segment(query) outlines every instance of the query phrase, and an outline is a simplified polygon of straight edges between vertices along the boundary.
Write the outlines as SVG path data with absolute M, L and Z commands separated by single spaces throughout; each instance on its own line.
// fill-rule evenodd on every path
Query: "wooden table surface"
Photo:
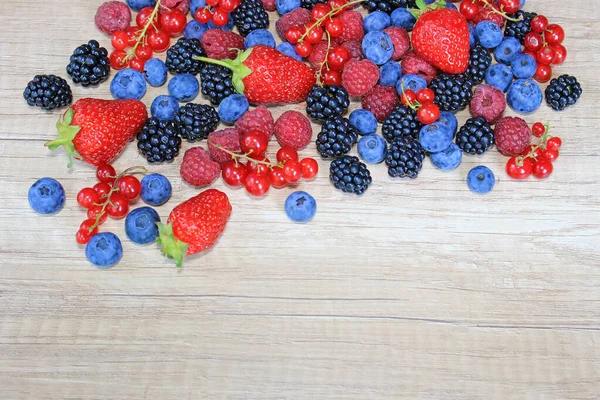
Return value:
M 578 105 L 558 114 L 544 104 L 537 113 L 523 117 L 529 122 L 551 120 L 564 145 L 552 176 L 546 180 L 511 181 L 504 172 L 505 157 L 493 150 L 480 157 L 465 156 L 462 165 L 452 173 L 436 170 L 428 161 L 415 181 L 388 179 L 385 165 L 370 166 L 375 181 L 363 197 L 345 195 L 330 186 L 326 161 L 315 181 L 298 185 L 315 196 L 319 208 L 314 221 L 305 225 L 290 223 L 283 210 L 284 199 L 294 189 L 273 190 L 262 200 L 214 183 L 229 195 L 234 209 L 226 230 L 214 250 L 187 260 L 182 270 L 161 256 L 155 245 L 139 248 L 125 238 L 123 221 L 110 221 L 101 228 L 116 233 L 123 239 L 124 259 L 110 270 L 93 269 L 73 237 L 85 215 L 74 200 L 79 189 L 94 183 L 94 169 L 80 163 L 69 172 L 64 153 L 51 154 L 42 144 L 54 136 L 58 112 L 48 113 L 26 106 L 21 91 L 36 73 L 54 73 L 67 77 L 64 70 L 72 49 L 94 37 L 109 48 L 109 39 L 94 28 L 93 18 L 100 1 L 29 0 L 3 3 L 0 27 L 0 399 L 573 399 L 600 399 L 600 140 L 598 135 L 600 88 L 598 82 L 600 1 L 527 0 L 526 9 L 542 12 L 565 28 L 569 57 L 554 73 L 576 75 L 585 91 Z M 64 185 L 68 198 L 65 208 L 56 216 L 37 216 L 27 204 L 27 189 L 41 176 L 53 176 Z M 170 177 L 174 187 L 173 199 L 157 209 L 164 220 L 175 205 L 199 192 L 181 182 L 178 170 L 180 156 L 174 164 L 149 167 Z M 485 163 L 497 174 L 497 186 L 486 196 L 470 193 L 464 178 L 471 167 Z M 119 169 L 145 163 L 132 144 L 114 164 Z M 76 99 L 87 96 L 110 98 L 108 82 L 91 90 L 72 85 Z M 143 100 L 148 104 L 166 87 L 149 90 Z M 301 155 L 317 156 L 313 142 Z M 272 108 L 276 116 L 287 108 Z

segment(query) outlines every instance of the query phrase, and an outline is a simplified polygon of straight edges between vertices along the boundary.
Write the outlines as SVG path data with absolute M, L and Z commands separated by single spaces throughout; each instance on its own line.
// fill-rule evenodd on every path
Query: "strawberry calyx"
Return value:
M 75 137 L 82 127 L 71 124 L 74 116 L 74 110 L 70 107 L 63 116 L 57 121 L 56 126 L 58 133 L 58 138 L 47 142 L 43 145 L 51 150 L 55 150 L 62 146 L 69 157 L 68 169 L 72 167 L 75 159 L 82 159 L 75 149 L 73 141 Z
M 409 9 L 408 11 L 417 19 L 426 12 L 443 8 L 447 5 L 445 0 L 439 0 L 434 2 L 430 4 L 426 4 L 424 0 L 416 0 L 415 4 L 417 7 L 417 9 Z
M 238 51 L 238 55 L 234 60 L 228 59 L 218 60 L 205 57 L 194 56 L 193 59 L 226 67 L 233 72 L 232 83 L 236 91 L 241 94 L 244 94 L 245 86 L 243 82 L 243 79 L 251 74 L 253 70 L 243 64 L 243 63 L 250 55 L 254 48 L 252 47 L 244 51 Z
M 162 254 L 176 261 L 177 267 L 182 267 L 183 257 L 187 252 L 188 244 L 176 238 L 173 232 L 173 227 L 171 222 L 165 224 L 158 222 L 157 225 L 159 233 L 158 237 L 156 239 L 156 243 L 160 246 Z

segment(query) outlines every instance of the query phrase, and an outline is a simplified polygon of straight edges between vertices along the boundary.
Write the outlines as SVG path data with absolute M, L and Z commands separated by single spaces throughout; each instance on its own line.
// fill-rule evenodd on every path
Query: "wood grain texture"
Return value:
M 600 1 L 527 0 L 527 9 L 541 11 L 566 29 L 569 58 L 556 72 L 576 75 L 585 89 L 578 106 L 557 114 L 544 105 L 535 115 L 525 116 L 528 122 L 551 120 L 564 144 L 553 176 L 545 181 L 512 182 L 502 170 L 506 159 L 494 150 L 482 157 L 467 157 L 457 171 L 442 173 L 427 163 L 417 181 L 388 179 L 384 166 L 373 166 L 374 185 L 361 198 L 344 195 L 330 187 L 325 161 L 316 181 L 298 186 L 311 192 L 318 200 L 318 213 L 310 225 L 289 223 L 281 206 L 292 189 L 274 191 L 259 201 L 215 183 L 229 194 L 234 210 L 226 231 L 213 251 L 189 259 L 180 271 L 153 247 L 141 248 L 124 239 L 124 259 L 108 272 L 91 268 L 73 237 L 84 215 L 74 200 L 79 189 L 94 182 L 94 170 L 81 164 L 68 172 L 64 154 L 50 154 L 42 144 L 53 136 L 57 115 L 28 107 L 22 99 L 22 89 L 35 73 L 63 73 L 70 53 L 76 46 L 94 37 L 107 47 L 110 42 L 91 23 L 99 1 L 25 0 L 2 3 L 0 49 L 0 399 L 499 399 L 600 399 L 600 192 L 599 85 L 598 81 Z M 39 217 L 27 205 L 26 192 L 41 175 L 59 178 L 69 195 L 65 209 L 54 217 Z M 496 188 L 487 196 L 472 195 L 464 181 L 469 168 L 482 163 L 491 167 L 499 178 Z M 177 203 L 198 192 L 181 182 L 176 164 L 150 167 L 172 178 L 174 199 L 157 210 L 163 219 Z M 117 170 L 143 163 L 132 144 L 115 163 Z M 76 98 L 88 96 L 110 98 L 108 83 L 92 90 L 73 86 Z M 104 227 L 125 239 L 123 221 L 109 221 Z M 143 100 L 148 104 L 166 88 L 151 89 Z M 302 154 L 315 155 L 314 142 Z M 273 108 L 275 116 L 288 108 Z

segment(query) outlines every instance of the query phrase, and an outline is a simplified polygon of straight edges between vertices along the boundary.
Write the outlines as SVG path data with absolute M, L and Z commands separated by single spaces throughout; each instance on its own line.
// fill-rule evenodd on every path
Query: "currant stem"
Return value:
M 146 33 L 150 26 L 154 26 L 156 28 L 154 24 L 154 19 L 156 16 L 161 5 L 161 0 L 157 0 L 156 4 L 153 10 L 148 19 L 148 21 L 142 30 L 135 44 L 125 58 L 124 57 L 123 64 L 131 58 L 135 56 L 135 52 L 140 44 L 144 42 L 146 38 Z
M 211 142 L 211 144 L 220 150 L 232 156 L 232 158 L 236 163 L 237 167 L 237 158 L 243 158 L 249 161 L 257 164 L 261 164 L 265 165 L 271 169 L 275 167 L 283 167 L 283 163 L 279 162 L 280 163 L 273 163 L 255 159 L 249 156 L 252 152 L 241 154 L 239 154 L 229 150 L 220 145 Z
M 550 125 L 550 121 L 546 121 L 544 134 L 540 137 L 540 141 L 537 145 L 533 146 L 529 152 L 526 155 L 522 156 L 521 155 L 516 158 L 516 166 L 522 166 L 525 159 L 528 158 L 536 159 L 535 154 L 538 149 L 546 147 L 546 143 L 548 139 L 552 137 L 549 132 L 552 127 Z
M 522 20 L 523 18 L 522 17 L 516 18 L 511 17 L 505 12 L 501 10 L 496 9 L 489 1 L 490 0 L 481 0 L 484 4 L 488 6 L 493 12 L 498 14 L 500 15 L 507 20 L 514 22 L 517 22 Z
M 331 37 L 328 31 L 326 31 L 327 39 L 327 49 L 325 55 L 325 57 L 318 70 L 315 76 L 318 84 L 321 85 L 324 83 L 321 80 L 322 76 L 322 72 L 324 68 L 329 68 L 328 61 L 328 55 L 331 49 Z
M 401 83 L 401 91 L 402 93 L 401 98 L 407 99 L 406 100 L 408 104 L 406 105 L 413 110 L 416 111 L 423 105 L 419 102 L 418 101 L 412 102 L 405 96 L 404 81 L 402 78 Z
M 346 3 L 339 7 L 333 8 L 326 14 L 322 17 L 318 19 L 311 25 L 307 27 L 303 35 L 299 38 L 298 43 L 302 43 L 305 38 L 310 30 L 315 27 L 320 26 L 326 19 L 331 17 L 336 14 L 340 11 L 347 7 L 366 1 L 367 0 L 353 0 L 353 1 Z

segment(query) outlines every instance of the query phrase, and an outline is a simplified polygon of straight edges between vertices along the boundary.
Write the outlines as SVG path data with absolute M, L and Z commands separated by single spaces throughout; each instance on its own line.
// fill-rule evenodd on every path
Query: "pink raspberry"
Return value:
M 309 23 L 311 20 L 311 12 L 304 8 L 297 8 L 292 11 L 283 15 L 277 20 L 276 25 L 276 29 L 278 34 L 283 41 L 287 40 L 285 35 L 288 29 L 294 26 L 302 26 Z
M 236 153 L 240 152 L 240 134 L 238 130 L 234 128 L 228 128 L 210 133 L 207 140 L 208 142 L 208 147 L 212 160 L 222 164 L 232 159 L 231 155 L 224 151 L 220 150 L 217 146 L 223 147 L 223 148 Z
M 399 97 L 395 88 L 386 86 L 377 85 L 365 95 L 362 100 L 362 108 L 373 113 L 379 122 L 383 122 L 400 102 Z
M 470 109 L 471 113 L 474 117 L 481 116 L 485 118 L 489 124 L 494 124 L 503 115 L 506 108 L 506 99 L 504 93 L 499 89 L 491 85 L 485 84 L 481 84 L 476 89 L 470 103 Z
M 507 156 L 513 156 L 522 153 L 530 143 L 531 135 L 532 133 L 526 121 L 518 117 L 503 117 L 496 124 L 494 132 L 495 142 L 497 147 L 500 152 Z
M 364 57 L 362 50 L 362 45 L 360 41 L 356 41 L 352 40 L 351 41 L 347 41 L 341 44 L 341 46 L 347 49 L 350 54 L 350 59 L 353 60 L 362 60 Z
M 410 47 L 410 39 L 407 32 L 403 29 L 398 27 L 391 26 L 383 30 L 384 34 L 385 33 L 390 37 L 394 47 L 394 51 L 391 58 L 396 61 L 402 58 L 409 49 Z
M 279 117 L 275 123 L 274 129 L 276 138 L 281 146 L 288 146 L 298 150 L 304 148 L 310 141 L 312 137 L 312 128 L 309 119 L 303 114 L 297 111 L 286 111 Z
M 97 28 L 108 35 L 111 35 L 118 31 L 123 31 L 130 27 L 132 14 L 129 8 L 125 3 L 118 1 L 109 1 L 99 6 L 95 16 L 95 23 Z
M 265 132 L 271 138 L 274 132 L 274 120 L 272 115 L 266 106 L 257 106 L 254 110 L 250 110 L 243 114 L 235 123 L 235 128 L 242 134 L 255 129 Z
M 503 16 L 495 12 L 493 8 L 486 5 L 486 6 L 480 8 L 480 10 L 473 20 L 473 22 L 475 25 L 485 20 L 491 21 L 497 25 L 501 28 L 504 26 L 505 20 Z
M 401 63 L 403 75 L 409 74 L 413 74 L 418 75 L 422 77 L 426 80 L 428 84 L 436 77 L 438 72 L 437 69 L 428 63 L 413 51 L 411 51 L 405 55 Z
M 219 60 L 226 58 L 234 59 L 238 53 L 235 49 L 243 50 L 244 42 L 244 38 L 237 33 L 220 29 L 210 29 L 205 32 L 202 38 L 202 46 L 208 57 Z
M 357 41 L 361 41 L 364 36 L 363 23 L 363 18 L 359 11 L 346 11 L 339 15 L 338 17 L 344 24 L 343 32 L 341 37 L 344 41 L 348 41 L 352 40 Z
M 186 14 L 189 12 L 190 8 L 190 0 L 162 0 L 160 4 L 171 10 L 175 9 L 180 11 Z
M 218 176 L 221 170 L 221 165 L 210 158 L 210 153 L 201 147 L 195 147 L 187 150 L 184 155 L 180 169 L 180 173 L 184 181 L 194 186 L 201 187 L 210 185 Z
M 276 10 L 276 0 L 262 0 L 263 5 L 267 11 L 271 11 L 271 12 Z
M 322 41 L 315 44 L 311 53 L 308 57 L 308 61 L 311 66 L 314 70 L 318 70 L 321 66 L 325 59 L 327 52 L 328 45 L 326 41 Z
M 379 79 L 380 73 L 379 69 L 376 64 L 369 60 L 365 59 L 360 61 L 350 60 L 344 67 L 342 74 L 342 86 L 347 90 L 349 95 L 354 96 L 363 96 L 376 85 Z

